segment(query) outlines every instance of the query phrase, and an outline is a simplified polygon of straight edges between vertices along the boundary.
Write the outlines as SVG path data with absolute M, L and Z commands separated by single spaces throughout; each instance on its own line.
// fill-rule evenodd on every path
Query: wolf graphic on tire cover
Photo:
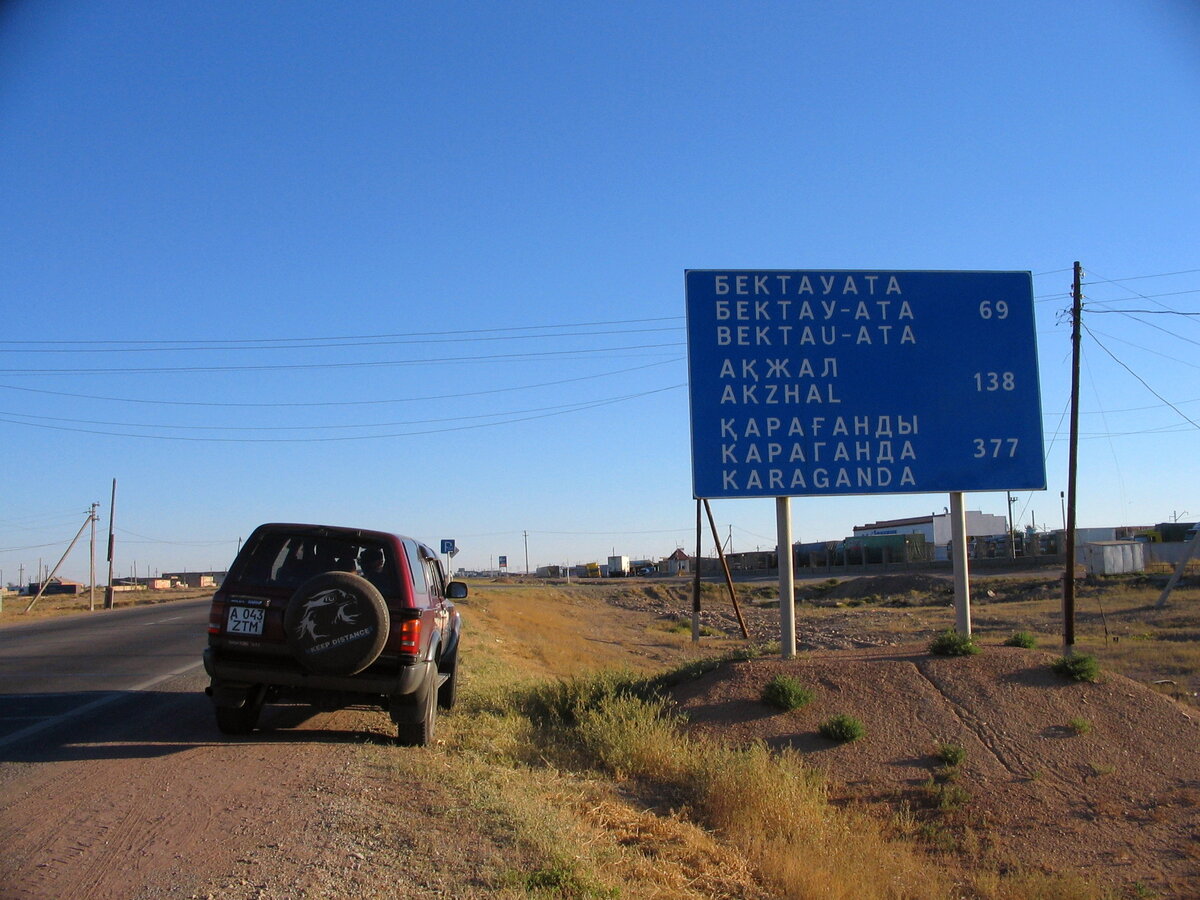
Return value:
M 331 674 L 354 674 L 372 664 L 384 646 L 390 623 L 390 616 L 382 596 L 366 579 L 352 574 L 333 572 L 316 576 L 301 586 L 290 600 L 285 615 L 286 639 L 294 657 L 309 671 Z
M 333 624 L 356 624 L 359 617 L 356 600 L 335 587 L 318 593 L 302 605 L 303 614 L 297 626 L 297 639 L 302 640 L 306 637 L 313 641 L 323 640 L 324 636 L 315 632 L 318 624 L 317 616 L 318 612 L 331 605 L 337 604 L 337 610 L 332 620 Z

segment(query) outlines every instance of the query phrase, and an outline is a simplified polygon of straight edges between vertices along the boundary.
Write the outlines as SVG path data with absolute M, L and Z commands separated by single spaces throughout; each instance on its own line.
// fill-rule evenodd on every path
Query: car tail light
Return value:
M 402 620 L 400 628 L 399 651 L 402 653 L 419 654 L 421 629 L 421 620 L 418 618 Z
M 220 634 L 224 618 L 226 604 L 218 600 L 214 600 L 210 608 L 209 622 L 207 630 L 208 634 L 215 635 Z

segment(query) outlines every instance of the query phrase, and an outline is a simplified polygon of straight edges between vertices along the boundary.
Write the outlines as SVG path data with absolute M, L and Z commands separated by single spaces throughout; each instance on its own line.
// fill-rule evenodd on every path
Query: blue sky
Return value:
M 6 316 L 0 363 L 0 421 L 5 463 L 0 509 L 0 569 L 6 582 L 57 560 L 94 500 L 106 526 L 111 479 L 117 478 L 117 572 L 225 567 L 243 536 L 262 520 L 330 521 L 458 540 L 457 564 L 484 568 L 505 554 L 513 571 L 543 564 L 662 554 L 694 544 L 682 272 L 689 268 L 1029 270 L 1033 272 L 1049 490 L 1018 495 L 1018 522 L 1058 528 L 1066 476 L 1070 265 L 1084 263 L 1086 288 L 1079 524 L 1092 527 L 1200 517 L 1196 480 L 1200 322 L 1200 165 L 1200 7 L 1184 0 L 972 3 L 613 3 L 23 2 L 0 6 L 0 284 Z M 942 510 L 945 495 L 794 499 L 797 540 L 839 539 L 864 522 Z M 717 523 L 736 551 L 775 545 L 771 500 L 715 501 Z M 975 494 L 967 507 L 1003 515 L 1004 494 Z M 87 578 L 82 546 L 65 565 L 67 577 Z

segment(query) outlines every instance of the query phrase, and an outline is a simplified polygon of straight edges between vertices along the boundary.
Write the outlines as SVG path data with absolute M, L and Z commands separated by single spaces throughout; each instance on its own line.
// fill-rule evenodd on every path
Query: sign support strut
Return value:
M 777 529 L 781 636 L 781 656 L 785 659 L 793 659 L 796 654 L 796 637 L 794 591 L 794 563 L 792 549 L 792 530 L 790 498 L 785 496 L 776 498 Z
M 954 603 L 956 618 L 956 630 L 959 635 L 969 637 L 971 633 L 971 620 L 966 521 L 964 494 L 960 492 L 951 492 L 950 497 L 950 509 L 954 590 Z

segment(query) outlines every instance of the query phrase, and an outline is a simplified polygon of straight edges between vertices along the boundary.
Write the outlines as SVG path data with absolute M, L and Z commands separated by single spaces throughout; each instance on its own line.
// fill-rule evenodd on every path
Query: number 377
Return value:
M 973 442 L 974 446 L 974 458 L 980 459 L 985 458 L 1015 458 L 1019 441 L 1019 438 L 974 438 Z

